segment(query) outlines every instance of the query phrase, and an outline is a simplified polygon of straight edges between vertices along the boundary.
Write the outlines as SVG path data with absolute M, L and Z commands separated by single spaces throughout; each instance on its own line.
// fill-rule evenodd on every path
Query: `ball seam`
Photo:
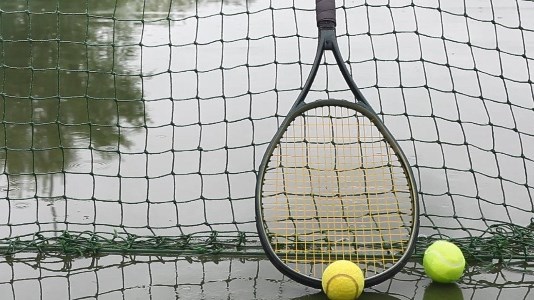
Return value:
M 325 292 L 328 296 L 328 291 L 332 280 L 338 277 L 347 277 L 351 280 L 356 288 L 356 290 L 353 299 L 356 298 L 356 297 L 359 293 L 360 288 L 358 283 L 357 282 L 352 276 L 345 274 L 337 274 L 333 276 L 327 281 Z

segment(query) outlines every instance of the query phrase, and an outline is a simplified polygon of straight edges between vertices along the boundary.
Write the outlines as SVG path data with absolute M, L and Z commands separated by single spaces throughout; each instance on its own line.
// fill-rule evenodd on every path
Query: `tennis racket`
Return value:
M 259 169 L 256 188 L 256 223 L 261 243 L 271 261 L 280 271 L 296 281 L 315 288 L 320 288 L 323 270 L 332 262 L 343 259 L 357 263 L 364 273 L 366 286 L 371 286 L 390 278 L 403 267 L 413 251 L 418 230 L 418 201 L 415 181 L 407 160 L 397 142 L 373 110 L 352 79 L 343 61 L 336 39 L 335 0 L 316 0 L 317 21 L 319 32 L 317 51 L 311 71 L 303 89 L 267 148 Z M 330 99 L 304 102 L 313 82 L 325 51 L 331 51 L 344 78 L 354 97 L 353 101 Z

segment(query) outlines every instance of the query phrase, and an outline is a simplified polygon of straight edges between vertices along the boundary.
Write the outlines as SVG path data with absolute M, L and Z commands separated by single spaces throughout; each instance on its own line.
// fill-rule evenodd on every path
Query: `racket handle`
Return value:
M 335 4 L 335 0 L 316 0 L 316 5 L 317 25 L 320 29 L 329 28 L 334 28 L 336 25 L 336 17 Z

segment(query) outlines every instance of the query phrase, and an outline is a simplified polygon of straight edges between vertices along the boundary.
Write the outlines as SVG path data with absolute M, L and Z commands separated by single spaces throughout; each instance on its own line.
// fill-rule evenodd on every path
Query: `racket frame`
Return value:
M 270 243 L 265 229 L 262 208 L 262 196 L 264 176 L 270 159 L 280 140 L 293 120 L 307 110 L 323 106 L 342 106 L 356 111 L 367 117 L 377 127 L 393 150 L 401 163 L 410 189 L 412 203 L 412 229 L 406 250 L 395 264 L 383 272 L 365 279 L 365 287 L 373 286 L 390 278 L 403 268 L 414 250 L 419 228 L 419 210 L 417 186 L 409 162 L 393 136 L 374 111 L 357 86 L 343 60 L 337 41 L 335 19 L 326 21 L 317 20 L 319 29 L 317 50 L 312 67 L 302 90 L 268 146 L 262 160 L 258 173 L 256 185 L 255 200 L 256 225 L 261 243 L 269 259 L 278 270 L 292 279 L 300 283 L 314 288 L 321 289 L 321 280 L 296 271 L 285 264 L 276 254 Z M 304 102 L 317 74 L 326 51 L 331 51 L 343 77 L 355 98 L 355 102 L 333 99 L 317 100 L 310 103 Z
M 412 227 L 410 238 L 407 244 L 406 249 L 399 260 L 392 266 L 383 272 L 371 277 L 365 278 L 365 287 L 373 286 L 390 278 L 404 267 L 411 255 L 413 251 L 418 233 L 419 223 L 419 214 L 418 199 L 416 183 L 408 162 L 400 147 L 392 135 L 379 118 L 367 105 L 360 102 L 352 102 L 344 100 L 332 99 L 327 99 L 306 103 L 302 102 L 292 109 L 285 119 L 269 145 L 266 151 L 259 169 L 256 187 L 256 224 L 260 241 L 269 259 L 277 269 L 299 283 L 312 287 L 321 289 L 321 280 L 296 271 L 286 265 L 282 259 L 276 254 L 268 238 L 268 235 L 264 225 L 264 220 L 262 210 L 262 197 L 264 176 L 270 159 L 280 140 L 291 123 L 296 118 L 306 111 L 324 106 L 328 106 L 345 107 L 353 110 L 365 116 L 377 127 L 393 150 L 401 163 L 407 179 L 412 201 Z

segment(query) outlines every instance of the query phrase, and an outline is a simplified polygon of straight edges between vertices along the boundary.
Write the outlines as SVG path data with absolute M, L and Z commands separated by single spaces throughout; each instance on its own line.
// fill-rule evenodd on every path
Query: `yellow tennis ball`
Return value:
M 364 276 L 362 271 L 355 263 L 345 260 L 339 260 L 330 264 L 324 271 L 322 277 L 322 286 L 323 290 L 329 299 L 334 300 L 353 300 L 357 298 L 362 294 L 364 287 Z
M 435 242 L 426 249 L 423 259 L 423 265 L 426 273 L 433 281 L 441 283 L 449 283 L 457 281 L 463 274 L 465 266 L 465 259 L 461 250 L 454 244 L 450 242 L 441 240 Z

